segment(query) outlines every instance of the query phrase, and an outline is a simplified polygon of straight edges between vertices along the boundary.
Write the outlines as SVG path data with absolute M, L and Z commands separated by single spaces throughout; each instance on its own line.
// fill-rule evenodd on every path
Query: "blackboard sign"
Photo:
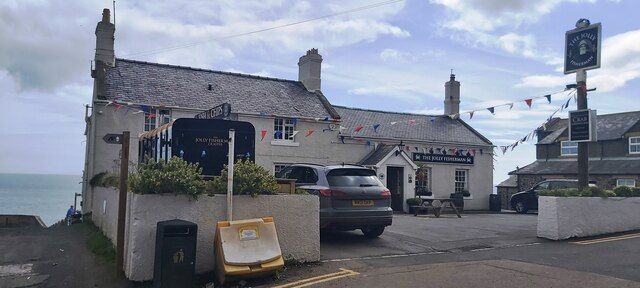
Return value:
M 208 110 L 203 112 L 196 115 L 195 116 L 196 119 L 225 119 L 229 117 L 231 113 L 231 105 L 228 103 L 224 103 L 222 104 L 214 107 Z
M 583 142 L 596 141 L 595 132 L 595 119 L 596 115 L 595 110 L 583 109 L 585 110 L 577 110 L 569 112 L 569 140 L 576 142 Z
M 575 72 L 579 70 L 586 70 L 598 68 L 600 67 L 601 35 L 601 24 L 597 23 L 586 27 L 567 31 L 565 37 L 565 58 L 564 73 L 567 74 Z
M 418 162 L 427 162 L 440 163 L 461 164 L 465 164 L 474 165 L 474 156 L 469 156 L 459 155 L 461 156 L 453 155 L 433 154 L 417 153 L 413 153 L 413 161 Z
M 203 169 L 203 175 L 220 175 L 224 165 L 228 163 L 228 157 L 229 129 L 235 129 L 235 141 L 234 148 L 236 161 L 247 159 L 255 162 L 255 127 L 248 122 L 223 120 L 215 119 L 200 119 L 180 118 L 175 121 L 172 126 L 171 149 L 171 154 L 182 158 L 188 162 L 193 163 L 198 163 Z

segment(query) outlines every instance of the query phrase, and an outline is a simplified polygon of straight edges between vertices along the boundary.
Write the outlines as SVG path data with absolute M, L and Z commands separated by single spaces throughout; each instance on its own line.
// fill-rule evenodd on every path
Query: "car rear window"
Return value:
M 375 171 L 368 169 L 353 169 L 336 169 L 332 170 L 327 173 L 327 179 L 330 185 L 330 186 L 341 187 L 363 187 L 378 186 L 382 186 L 381 182 L 377 178 Z

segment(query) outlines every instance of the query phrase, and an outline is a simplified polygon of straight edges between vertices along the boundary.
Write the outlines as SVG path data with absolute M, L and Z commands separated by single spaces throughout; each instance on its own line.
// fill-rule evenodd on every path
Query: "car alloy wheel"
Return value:
M 520 201 L 516 203 L 515 208 L 516 212 L 523 214 L 527 212 L 528 210 L 524 203 Z

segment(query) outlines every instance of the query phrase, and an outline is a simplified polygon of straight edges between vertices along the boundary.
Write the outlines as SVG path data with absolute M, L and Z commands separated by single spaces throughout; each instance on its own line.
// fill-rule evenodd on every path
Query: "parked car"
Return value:
M 516 193 L 511 196 L 510 201 L 511 207 L 517 212 L 522 214 L 526 213 L 530 210 L 538 210 L 538 192 L 544 190 L 578 188 L 578 181 L 569 179 L 553 179 L 551 180 L 546 180 L 538 183 L 528 190 Z M 591 186 L 596 186 L 592 184 L 588 184 Z
M 335 165 L 327 166 L 311 164 L 294 164 L 285 168 L 276 175 L 277 178 L 296 179 L 296 188 L 304 189 L 311 194 L 319 195 L 320 201 L 320 229 L 353 230 L 360 229 L 366 237 L 371 238 L 379 237 L 384 231 L 385 227 L 392 224 L 393 212 L 391 208 L 391 193 L 377 177 L 374 170 L 362 166 L 352 165 Z

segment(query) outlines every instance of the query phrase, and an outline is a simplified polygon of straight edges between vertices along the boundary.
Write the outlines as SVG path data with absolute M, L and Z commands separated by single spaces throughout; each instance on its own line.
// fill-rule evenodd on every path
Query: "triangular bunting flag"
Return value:
M 411 125 L 412 125 L 416 124 L 416 120 L 412 119 L 410 120 L 408 120 L 408 124 Z
M 469 119 L 472 119 L 474 114 L 474 111 L 470 111 L 469 114 Z
M 362 130 L 363 128 L 363 126 L 357 126 L 354 130 L 354 132 L 358 132 Z
M 374 124 L 373 127 L 375 133 L 377 133 L 377 130 L 380 126 L 380 124 Z
M 495 114 L 495 107 L 490 107 L 486 109 L 492 114 Z
M 274 134 L 274 138 L 277 139 L 281 139 L 282 137 L 282 131 L 275 131 Z
M 547 99 L 547 100 L 550 105 L 551 101 L 551 95 L 548 94 L 548 95 L 543 96 Z
M 261 141 L 264 139 L 267 133 L 267 130 L 262 130 L 261 133 Z
M 509 106 L 510 111 L 513 107 L 514 103 L 510 103 Z
M 430 122 L 435 122 L 436 117 L 432 116 L 430 116 Z
M 569 104 L 571 100 L 571 98 L 569 98 L 566 102 L 564 106 L 565 109 L 568 108 Z
M 399 122 L 390 122 L 391 125 L 395 125 Z
M 289 139 L 294 139 L 294 138 L 299 132 L 300 131 L 294 130 L 290 136 Z
M 314 130 L 310 128 L 308 128 L 305 137 L 309 137 L 312 133 L 313 135 Z
M 524 100 L 527 106 L 530 108 L 532 107 L 532 99 L 528 99 Z

